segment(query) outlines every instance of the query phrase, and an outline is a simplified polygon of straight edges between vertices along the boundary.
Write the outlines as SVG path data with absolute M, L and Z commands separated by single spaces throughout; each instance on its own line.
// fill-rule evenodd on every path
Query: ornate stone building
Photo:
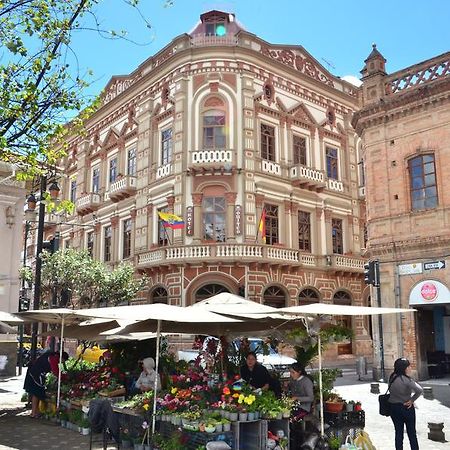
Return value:
M 76 213 L 62 229 L 62 239 L 67 245 L 88 249 L 93 256 L 114 265 L 124 260 L 132 262 L 139 273 L 146 273 L 150 278 L 147 301 L 187 305 L 222 291 L 240 293 L 255 301 L 275 306 L 293 305 L 315 301 L 354 304 L 363 304 L 363 262 L 360 253 L 364 237 L 364 200 L 360 195 L 358 175 L 358 139 L 349 122 L 358 105 L 356 87 L 330 74 L 302 46 L 273 45 L 244 30 L 232 14 L 212 10 L 202 15 L 193 32 L 178 37 L 128 75 L 113 77 L 106 87 L 102 106 L 86 124 L 86 136 L 72 136 L 65 166 L 69 178 L 64 188 L 65 196 L 76 202 Z M 356 317 L 353 321 L 356 337 L 351 345 L 341 346 L 337 351 L 370 354 L 372 345 L 366 321 Z M 182 229 L 164 229 L 157 212 L 171 212 L 183 218 L 185 225 Z M 264 209 L 265 213 L 265 235 L 258 233 L 258 226 Z M 92 230 L 69 225 L 92 224 Z
M 392 368 L 394 359 L 402 355 L 410 359 L 421 378 L 434 375 L 433 371 L 450 371 L 450 269 L 446 260 L 450 253 L 450 199 L 446 184 L 450 178 L 450 52 L 390 74 L 385 71 L 385 60 L 375 46 L 363 69 L 362 109 L 355 114 L 352 122 L 363 141 L 362 155 L 365 167 L 368 229 L 368 246 L 366 255 L 372 259 L 380 259 L 382 306 L 414 307 L 418 310 L 416 314 L 407 314 L 402 317 L 383 319 L 384 329 L 386 367 Z M 449 355 L 445 364 L 445 354 Z

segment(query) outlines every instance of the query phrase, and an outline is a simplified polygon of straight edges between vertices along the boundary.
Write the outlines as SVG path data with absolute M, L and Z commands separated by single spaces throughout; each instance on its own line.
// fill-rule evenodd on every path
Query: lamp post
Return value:
M 45 206 L 44 199 L 47 186 L 47 176 L 42 175 L 40 179 L 40 198 L 38 214 L 37 240 L 36 245 L 35 277 L 34 282 L 33 310 L 38 310 L 40 305 L 41 289 L 41 277 L 42 265 L 41 254 L 43 249 L 44 237 Z M 38 323 L 37 322 L 32 325 L 31 350 L 30 358 L 32 362 L 36 359 L 37 345 Z M 56 182 L 53 182 L 49 188 L 51 199 L 54 200 L 58 197 L 60 190 Z

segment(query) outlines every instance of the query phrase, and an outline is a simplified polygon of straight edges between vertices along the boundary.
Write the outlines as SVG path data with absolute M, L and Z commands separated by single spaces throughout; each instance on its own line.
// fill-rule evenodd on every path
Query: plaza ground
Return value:
M 7 449 L 28 450 L 67 449 L 89 449 L 89 438 L 44 420 L 30 419 L 28 411 L 21 402 L 23 379 L 23 375 L 19 377 L 0 379 L 0 450 Z M 423 386 L 432 386 L 435 400 L 427 400 L 422 397 L 417 401 L 417 427 L 420 450 L 448 450 L 450 446 L 450 377 L 441 379 L 431 380 L 422 383 Z M 335 390 L 347 399 L 360 400 L 366 413 L 366 425 L 365 429 L 369 434 L 377 450 L 394 450 L 394 431 L 391 419 L 378 415 L 378 395 L 370 393 L 370 382 L 369 375 L 360 382 L 353 368 L 343 368 L 343 377 L 337 380 Z M 430 441 L 427 436 L 428 432 L 427 422 L 443 422 L 447 440 L 445 443 Z M 380 383 L 380 391 L 385 392 L 387 385 Z M 409 449 L 408 439 L 405 433 L 405 450 Z M 100 449 L 102 445 L 95 445 L 95 450 Z

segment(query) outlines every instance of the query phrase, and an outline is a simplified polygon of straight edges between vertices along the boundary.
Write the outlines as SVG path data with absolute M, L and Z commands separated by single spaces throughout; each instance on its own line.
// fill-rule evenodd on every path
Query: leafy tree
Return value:
M 104 0 L 0 0 L 0 46 L 2 50 L 2 57 L 0 61 L 0 160 L 13 162 L 20 166 L 27 175 L 38 173 L 54 165 L 65 153 L 64 136 L 72 130 L 63 124 L 72 116 L 83 110 L 71 124 L 73 128 L 81 125 L 99 105 L 99 98 L 89 105 L 82 92 L 89 82 L 90 73 L 79 73 L 78 68 L 79 60 L 70 47 L 74 32 L 95 31 L 99 37 L 130 40 L 127 36 L 127 32 L 101 29 L 99 20 L 95 14 L 95 7 Z M 135 8 L 146 26 L 150 28 L 150 24 L 139 9 L 139 0 L 122 0 L 125 7 Z M 173 2 L 165 0 L 165 6 L 171 6 Z
M 102 262 L 91 258 L 87 251 L 79 251 L 74 249 L 58 250 L 53 255 L 43 251 L 42 258 L 42 284 L 43 292 L 49 294 L 56 290 L 59 299 L 69 292 L 71 307 L 94 307 L 100 304 L 115 305 L 122 302 L 128 302 L 134 298 L 137 292 L 141 290 L 147 282 L 147 278 L 135 279 L 134 270 L 130 264 L 120 264 L 115 270 L 111 270 Z

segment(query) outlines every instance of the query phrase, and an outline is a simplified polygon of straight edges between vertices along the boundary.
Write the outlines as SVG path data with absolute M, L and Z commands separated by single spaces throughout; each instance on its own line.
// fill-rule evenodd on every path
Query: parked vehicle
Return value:
M 269 370 L 279 373 L 283 377 L 289 377 L 289 368 L 296 360 L 277 352 L 273 347 L 264 343 L 263 339 L 257 338 L 248 338 L 249 350 L 256 353 L 258 362 L 265 366 Z M 188 362 L 195 362 L 200 353 L 198 349 L 190 349 L 186 350 L 178 350 L 178 359 Z M 203 342 L 203 349 L 206 349 L 211 339 L 216 340 L 218 339 L 209 335 Z M 233 342 L 234 349 L 238 352 L 241 344 L 241 340 L 236 338 Z M 221 350 L 218 346 L 218 352 Z
M 83 345 L 78 345 L 76 352 L 76 358 L 80 357 L 80 353 L 82 359 L 89 362 L 94 363 L 104 363 L 104 353 L 109 350 L 106 348 L 102 348 L 96 344 L 86 348 L 83 353 Z

